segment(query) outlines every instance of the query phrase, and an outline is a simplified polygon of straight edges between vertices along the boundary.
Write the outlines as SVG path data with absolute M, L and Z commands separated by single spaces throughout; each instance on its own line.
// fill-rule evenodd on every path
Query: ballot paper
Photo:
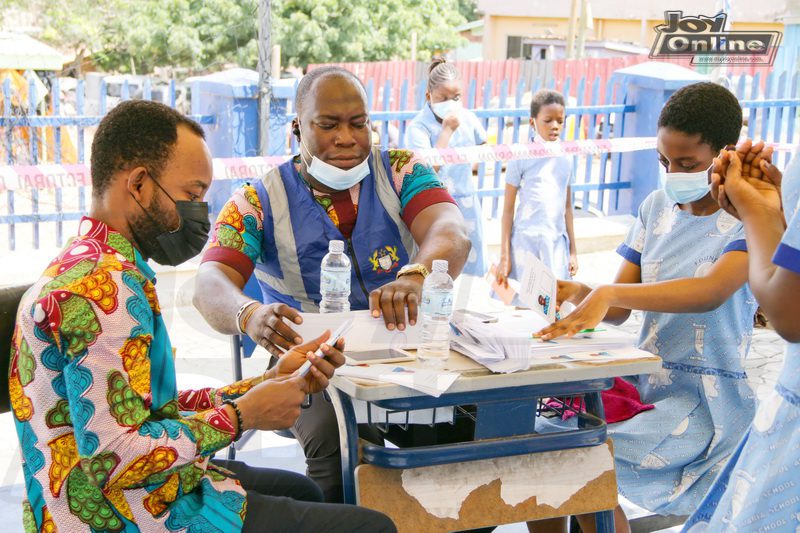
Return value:
M 421 337 L 421 329 L 420 322 L 413 326 L 407 323 L 404 332 L 396 329 L 391 331 L 386 328 L 383 317 L 374 318 L 368 310 L 334 313 L 300 313 L 303 319 L 303 324 L 291 324 L 292 328 L 300 334 L 304 341 L 315 338 L 327 329 L 332 331 L 348 318 L 353 317 L 353 325 L 345 337 L 345 353 L 395 348 L 400 349 L 416 349 L 420 343 Z
M 556 317 L 557 289 L 557 279 L 550 269 L 533 254 L 527 253 L 525 261 L 525 266 L 520 281 L 519 300 L 527 307 L 535 311 L 545 318 L 548 324 L 554 322 Z
M 537 310 L 518 310 L 497 314 L 497 323 L 484 323 L 470 315 L 456 314 L 451 321 L 451 348 L 467 356 L 496 373 L 507 373 L 526 370 L 532 366 L 551 365 L 555 363 L 575 362 L 600 364 L 619 359 L 634 359 L 648 356 L 648 353 L 635 348 L 636 337 L 615 332 L 598 332 L 588 335 L 577 335 L 572 338 L 564 337 L 548 341 L 533 338 L 533 334 L 547 325 L 547 319 Z
M 505 305 L 513 305 L 514 298 L 519 292 L 519 282 L 513 279 L 507 279 L 507 286 L 498 284 L 496 280 L 497 265 L 493 264 L 490 267 L 485 279 L 489 283 L 492 290 Z
M 652 357 L 652 354 L 628 345 L 624 347 L 601 349 L 602 350 L 577 351 L 573 349 L 556 352 L 532 353 L 530 361 L 532 367 L 543 365 L 551 365 L 554 363 L 577 363 L 600 364 L 629 359 L 640 359 L 646 357 Z
M 401 365 L 381 364 L 349 366 L 340 367 L 335 373 L 340 376 L 370 380 L 380 382 L 391 383 L 403 386 L 436 397 L 447 391 L 458 378 L 459 374 L 457 373 L 434 369 L 416 368 Z
M 517 310 L 497 314 L 497 322 L 485 323 L 469 314 L 455 314 L 451 320 L 451 348 L 471 358 L 494 372 L 506 373 L 527 369 L 529 365 L 529 357 L 531 346 L 534 342 L 532 334 L 548 324 L 547 320 L 539 313 L 533 310 Z

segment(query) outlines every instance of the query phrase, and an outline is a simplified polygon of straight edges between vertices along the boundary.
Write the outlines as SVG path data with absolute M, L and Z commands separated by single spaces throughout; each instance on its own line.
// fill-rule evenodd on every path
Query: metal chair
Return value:
M 11 347 L 15 326 L 16 314 L 22 297 L 29 285 L 0 288 L 0 413 L 10 412 L 10 398 L 8 378 L 11 359 Z

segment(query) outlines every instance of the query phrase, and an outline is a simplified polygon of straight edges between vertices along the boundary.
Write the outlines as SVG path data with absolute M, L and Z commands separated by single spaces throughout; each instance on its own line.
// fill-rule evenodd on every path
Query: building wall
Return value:
M 485 16 L 484 21 L 483 60 L 499 60 L 506 59 L 507 47 L 508 36 L 539 37 L 551 37 L 565 39 L 568 33 L 568 18 Z M 655 36 L 654 27 L 665 22 L 662 20 L 647 20 L 643 33 L 641 20 L 606 19 L 598 18 L 595 13 L 594 30 L 587 30 L 586 35 L 587 40 L 603 40 L 627 42 L 650 48 Z M 738 31 L 752 30 L 759 31 L 781 31 L 785 28 L 782 23 L 764 23 L 734 22 L 732 29 Z

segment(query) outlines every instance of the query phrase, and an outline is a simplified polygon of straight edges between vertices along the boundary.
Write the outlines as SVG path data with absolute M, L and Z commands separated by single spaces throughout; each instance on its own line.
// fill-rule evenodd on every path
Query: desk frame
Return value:
M 366 443 L 362 449 L 363 462 L 386 468 L 411 468 L 599 445 L 606 441 L 607 430 L 600 391 L 610 389 L 614 378 L 603 378 L 566 383 L 520 386 L 444 394 L 438 398 L 423 396 L 377 400 L 370 402 L 386 410 L 398 411 L 473 404 L 477 406 L 475 440 L 463 443 L 395 449 Z M 339 425 L 342 459 L 342 468 L 345 503 L 356 504 L 355 468 L 359 463 L 359 444 L 357 424 L 351 396 L 337 387 L 331 387 L 330 393 Z M 579 414 L 578 430 L 539 434 L 533 433 L 539 397 L 570 396 L 584 394 L 586 412 Z M 613 509 L 595 513 L 598 533 L 614 533 Z

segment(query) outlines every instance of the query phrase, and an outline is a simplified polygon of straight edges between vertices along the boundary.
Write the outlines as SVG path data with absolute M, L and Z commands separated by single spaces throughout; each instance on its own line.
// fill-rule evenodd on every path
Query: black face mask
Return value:
M 137 204 L 141 207 L 146 217 L 139 217 L 131 227 L 132 231 L 141 250 L 146 256 L 163 265 L 176 266 L 198 255 L 203 249 L 207 242 L 211 225 L 209 219 L 208 202 L 175 201 L 151 175 L 154 182 L 175 205 L 179 220 L 179 227 L 173 231 L 165 228 L 166 213 L 160 207 L 156 201 L 151 202 L 152 214 L 136 200 Z

